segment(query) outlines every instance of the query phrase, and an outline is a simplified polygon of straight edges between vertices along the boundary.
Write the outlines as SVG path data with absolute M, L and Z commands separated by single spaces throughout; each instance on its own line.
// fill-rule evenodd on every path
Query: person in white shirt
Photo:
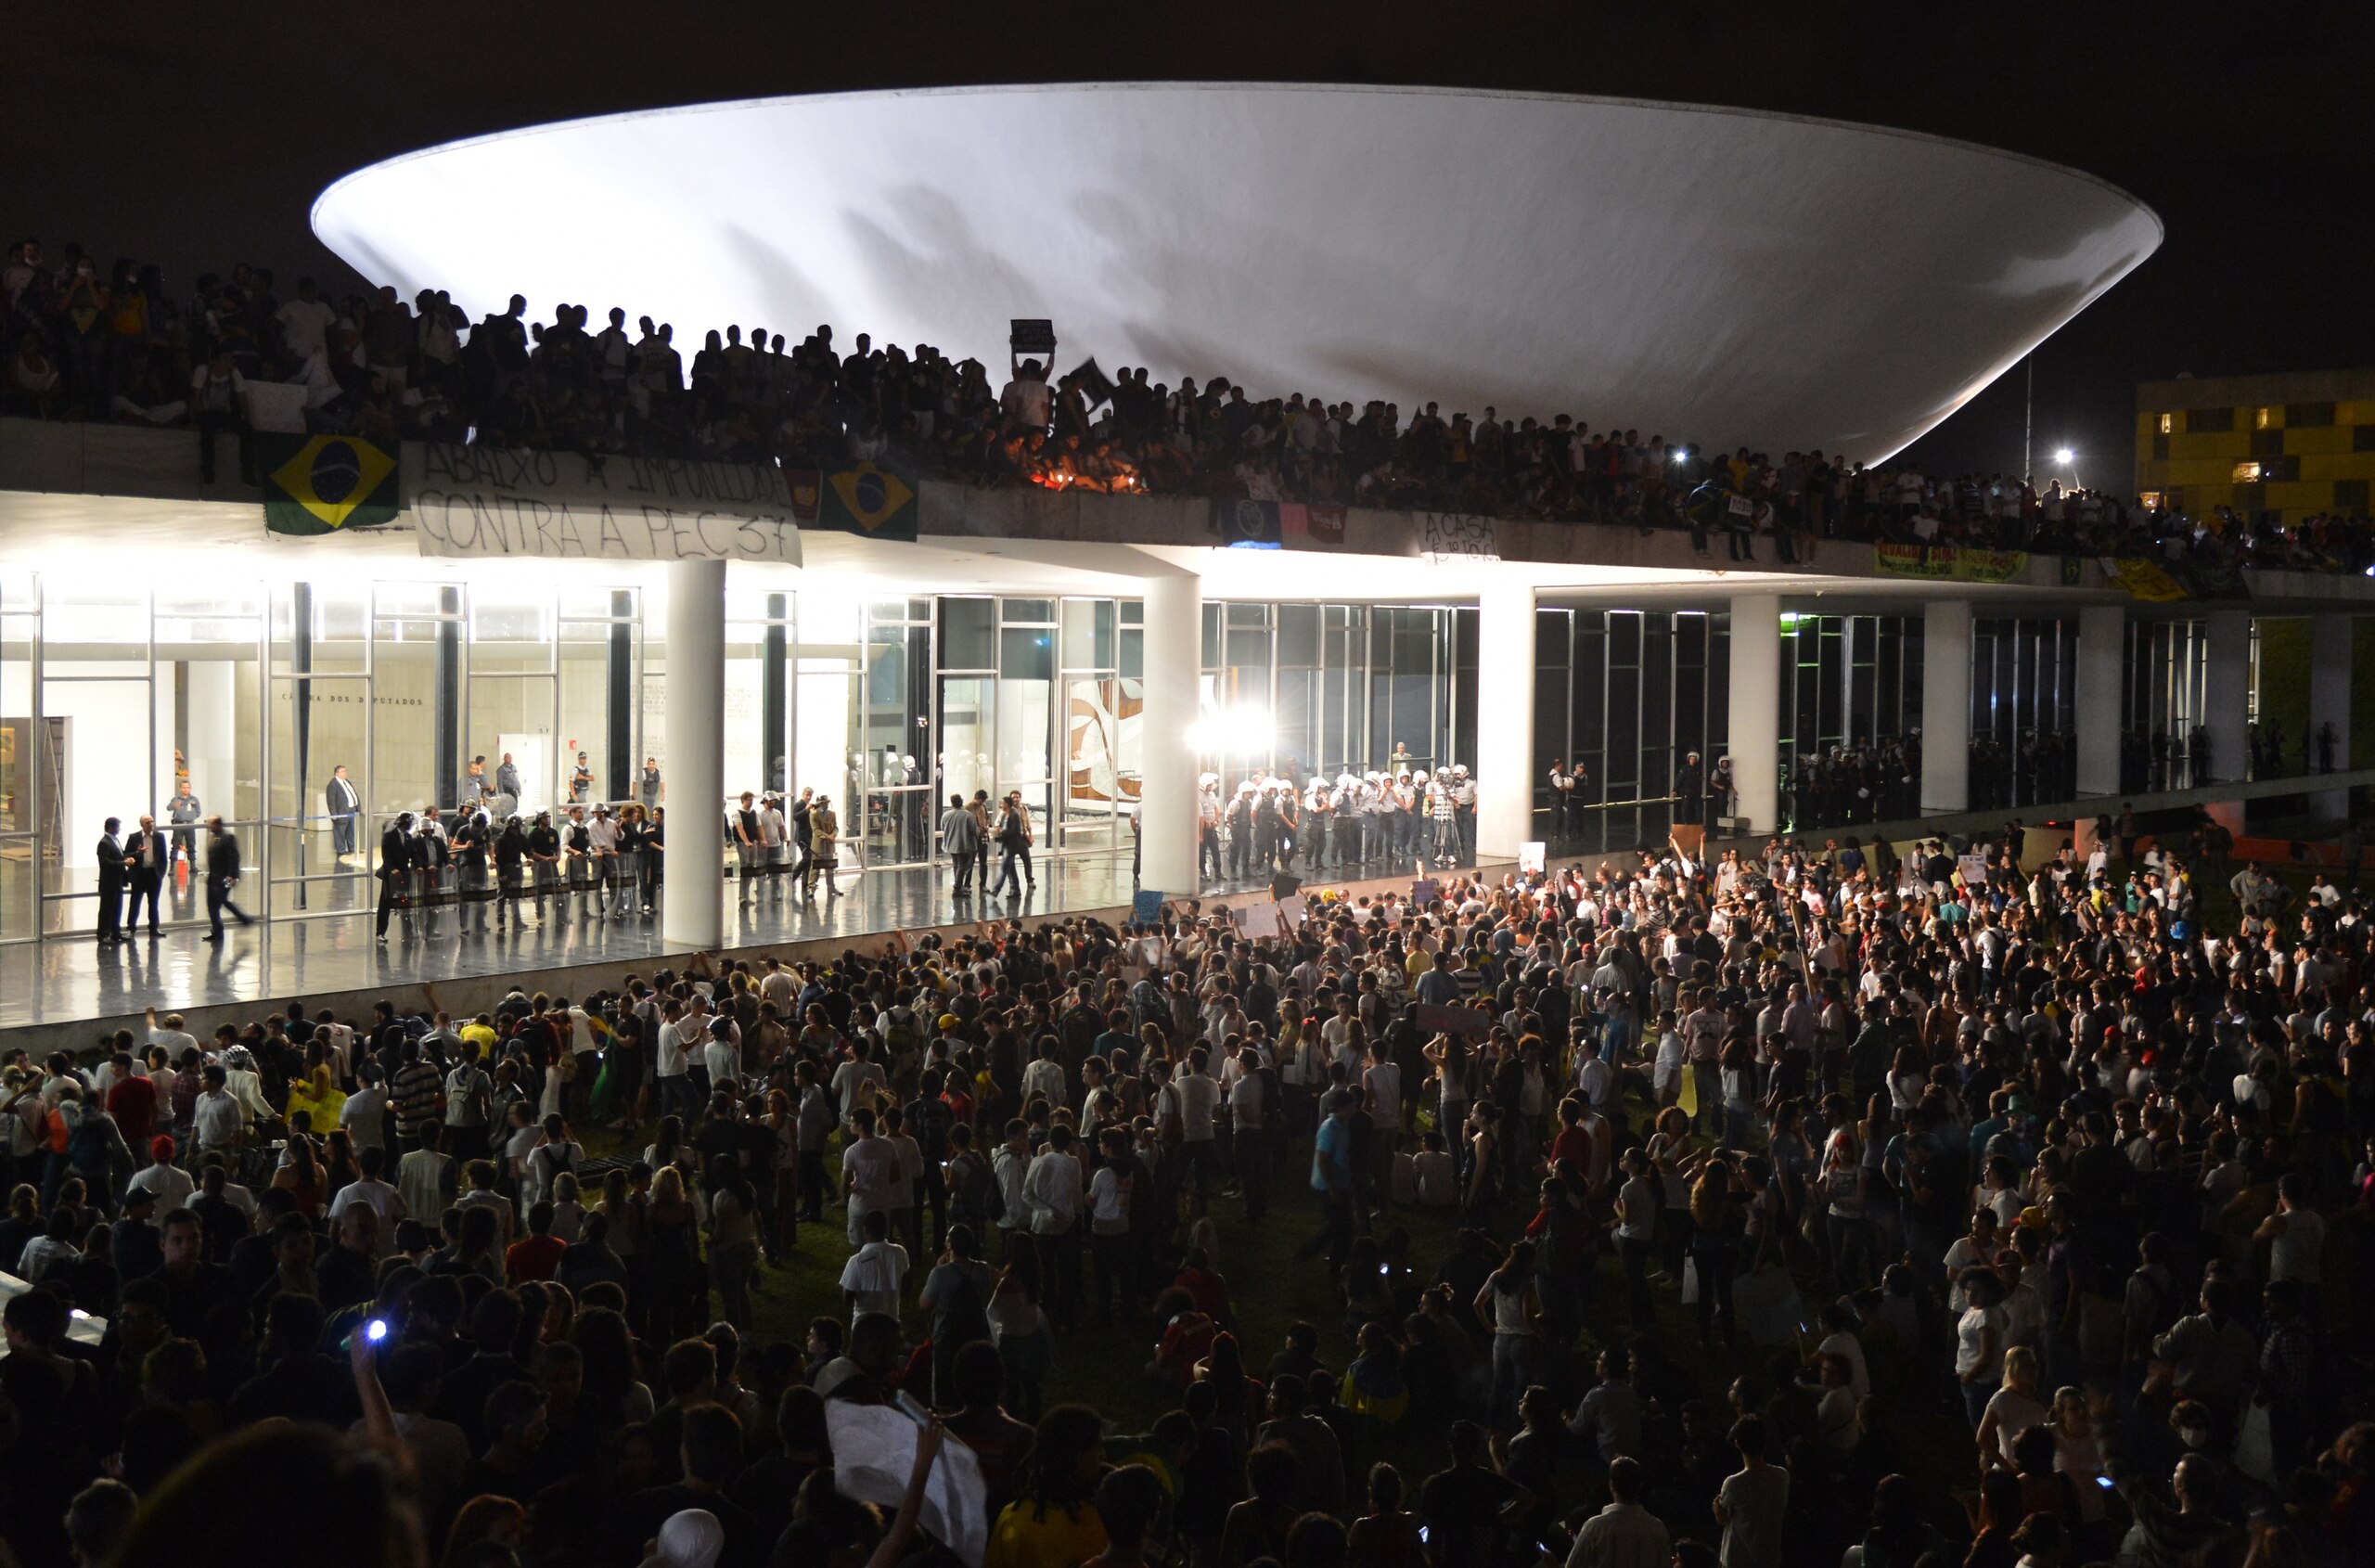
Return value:
M 1080 1320 L 1080 1257 L 1077 1222 L 1085 1202 L 1081 1162 L 1073 1150 L 1075 1140 L 1070 1128 L 1058 1124 L 1049 1133 L 1047 1147 L 1031 1163 L 1025 1177 L 1024 1194 L 1031 1215 L 1031 1228 L 1040 1239 L 1046 1256 L 1047 1301 L 1049 1315 L 1061 1327 L 1075 1327 Z
M 798 979 L 782 968 L 780 959 L 771 957 L 765 960 L 765 971 L 757 984 L 762 1000 L 774 1005 L 779 1017 L 790 1022 L 794 1021 L 794 1005 L 800 990 Z
M 1457 1202 L 1457 1171 L 1454 1157 L 1445 1148 L 1443 1134 L 1430 1129 L 1422 1135 L 1423 1148 L 1413 1158 L 1415 1189 L 1418 1202 L 1424 1206 L 1446 1207 Z
M 1063 1104 L 1065 1095 L 1065 1076 L 1057 1056 L 1059 1042 L 1051 1034 L 1041 1040 L 1037 1059 L 1027 1064 L 1023 1072 L 1021 1086 L 1022 1103 L 1027 1106 L 1033 1098 L 1044 1098 L 1053 1106 Z
M 702 1047 L 702 1061 L 709 1084 L 712 1091 L 730 1084 L 738 1084 L 742 1078 L 740 1051 L 732 1040 L 730 1027 L 725 1020 L 720 1019 L 712 1022 L 709 1038 Z
M 358 1155 L 365 1150 L 384 1148 L 386 1117 L 390 1101 L 376 1060 L 365 1062 L 356 1090 L 346 1098 L 340 1113 L 340 1125 L 348 1132 L 351 1144 Z
M 1391 1060 L 1385 1042 L 1380 1038 L 1371 1041 L 1368 1049 L 1368 1063 L 1362 1075 L 1363 1086 L 1374 1099 L 1372 1112 L 1378 1130 L 1390 1147 L 1392 1138 L 1400 1125 L 1402 1077 L 1400 1065 Z
M 385 1164 L 385 1149 L 377 1146 L 358 1150 L 357 1159 L 363 1176 L 341 1188 L 328 1208 L 328 1220 L 334 1230 L 341 1224 L 345 1212 L 358 1204 L 366 1204 L 378 1213 L 379 1222 L 374 1244 L 374 1261 L 384 1259 L 393 1244 L 397 1223 L 407 1215 L 406 1205 L 395 1188 L 381 1178 Z
M 765 869 L 771 886 L 780 894 L 784 871 L 789 866 L 789 826 L 779 797 L 770 794 L 763 801 L 759 816 L 760 839 Z
M 852 1323 L 870 1312 L 897 1317 L 901 1312 L 905 1285 L 911 1265 L 906 1248 L 889 1239 L 889 1215 L 878 1210 L 866 1215 L 863 1227 L 866 1242 L 847 1259 L 839 1281 L 852 1310 Z
M 832 1075 L 831 1088 L 839 1102 L 842 1125 L 847 1130 L 854 1129 L 856 1112 L 861 1109 L 871 1110 L 879 1094 L 887 1088 L 888 1082 L 881 1067 L 869 1060 L 869 1047 L 861 1041 L 853 1041 L 854 1055 L 837 1065 Z
M 1144 1315 L 1136 1281 L 1140 1273 L 1132 1255 L 1131 1229 L 1133 1189 L 1139 1167 L 1129 1157 L 1131 1136 L 1127 1128 L 1109 1128 L 1100 1141 L 1105 1158 L 1091 1179 L 1087 1200 L 1091 1237 L 1098 1274 L 1098 1292 L 1101 1322 L 1109 1328 L 1112 1325 L 1114 1295 L 1119 1292 L 1124 1319 L 1134 1321 Z
M 847 1236 L 852 1247 L 862 1245 L 864 1218 L 869 1213 L 891 1214 L 898 1189 L 905 1180 L 901 1154 L 889 1139 L 878 1136 L 876 1115 L 872 1109 L 861 1107 L 854 1112 L 850 1125 L 854 1136 L 843 1150 L 843 1189 L 847 1198 Z
M 1011 377 L 1000 392 L 1000 410 L 1027 430 L 1045 431 L 1048 426 L 1052 405 L 1052 396 L 1045 369 L 1038 360 L 1023 358 L 1012 367 Z
M 537 1132 L 537 1138 L 523 1159 L 523 1208 L 552 1198 L 559 1176 L 575 1173 L 585 1158 L 583 1147 L 571 1137 L 564 1119 L 558 1112 L 546 1114 Z
M 1186 1070 L 1175 1077 L 1166 1090 L 1170 1107 L 1180 1118 L 1184 1153 L 1189 1171 L 1195 1175 L 1198 1189 L 1209 1196 L 1218 1175 L 1218 1151 L 1214 1141 L 1215 1114 L 1220 1099 L 1219 1085 L 1206 1073 L 1210 1052 L 1200 1046 L 1190 1048 Z
M 172 1163 L 173 1150 L 171 1137 L 160 1135 L 151 1144 L 152 1163 L 135 1174 L 128 1184 L 131 1189 L 155 1191 L 158 1196 L 158 1210 L 160 1215 L 186 1205 L 196 1189 L 196 1182 L 189 1174 Z
M 1580 1526 L 1566 1560 L 1567 1568 L 1667 1568 L 1673 1558 L 1673 1547 L 1667 1527 L 1643 1505 L 1649 1484 L 1648 1473 L 1638 1459 L 1626 1455 L 1610 1462 L 1607 1472 L 1611 1501 Z
M 283 341 L 292 354 L 300 358 L 326 353 L 328 328 L 338 320 L 334 307 L 318 298 L 315 279 L 302 276 L 296 282 L 297 296 L 282 303 L 275 317 L 282 328 Z
M 199 1152 L 221 1151 L 228 1155 L 237 1150 L 246 1121 L 238 1104 L 225 1087 L 225 1073 L 220 1065 L 210 1065 L 203 1069 L 205 1087 L 196 1099 L 194 1124 Z
M 1010 1120 L 1007 1140 L 996 1149 L 992 1157 L 992 1169 L 1000 1189 L 1001 1203 L 998 1224 L 1000 1230 L 1010 1233 L 1030 1227 L 1030 1209 L 1027 1192 L 1027 1176 L 1032 1162 L 1025 1124 L 1020 1117 Z
M 178 1013 L 168 1015 L 160 1020 L 154 1006 L 147 1009 L 146 1016 L 148 1045 L 164 1047 L 169 1062 L 180 1062 L 185 1051 L 197 1048 L 199 1044 L 196 1036 L 186 1030 L 184 1018 Z
M 1270 1157 L 1265 1128 L 1265 1082 L 1258 1071 L 1259 1058 L 1251 1047 L 1230 1060 L 1239 1070 L 1226 1093 L 1233 1132 L 1231 1152 L 1245 1202 L 1247 1221 L 1261 1224 L 1266 1215 Z
M 908 1122 L 898 1113 L 886 1113 L 883 1122 L 884 1139 L 890 1144 L 898 1161 L 899 1177 L 891 1197 L 889 1208 L 894 1234 L 903 1232 L 912 1251 L 920 1253 L 923 1242 L 921 1230 L 922 1210 L 918 1206 L 918 1190 L 925 1166 L 918 1141 L 907 1129 Z

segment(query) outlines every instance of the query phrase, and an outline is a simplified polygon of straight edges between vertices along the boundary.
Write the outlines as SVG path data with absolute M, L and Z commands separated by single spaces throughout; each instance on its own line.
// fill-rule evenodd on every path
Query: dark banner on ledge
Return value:
M 1207 526 L 1225 546 L 1253 548 L 1337 548 L 1346 545 L 1347 507 L 1338 505 L 1293 503 L 1262 499 L 1220 497 L 1212 501 Z
M 2150 559 L 2104 558 L 2100 563 L 2107 580 L 2137 601 L 2158 603 L 2192 600 L 2225 601 L 2249 599 L 2249 587 L 2239 568 L 2222 563 L 2157 562 Z
M 912 543 L 918 538 L 918 492 L 913 478 L 863 460 L 851 468 L 825 474 L 815 516 L 818 526 L 876 538 Z

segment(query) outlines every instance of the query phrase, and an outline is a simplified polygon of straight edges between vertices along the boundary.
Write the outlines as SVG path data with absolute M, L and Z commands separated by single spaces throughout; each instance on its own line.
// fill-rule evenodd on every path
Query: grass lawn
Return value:
M 1309 1159 L 1308 1137 L 1296 1140 L 1282 1163 L 1267 1224 L 1248 1225 L 1238 1202 L 1217 1201 L 1211 1211 L 1221 1240 L 1217 1266 L 1227 1280 L 1247 1365 L 1258 1375 L 1282 1345 L 1288 1326 L 1303 1319 L 1318 1328 L 1321 1361 L 1340 1373 L 1353 1356 L 1341 1300 L 1324 1259 L 1301 1260 L 1295 1252 L 1318 1227 L 1318 1209 L 1302 1178 Z M 1094 1269 L 1085 1267 L 1085 1295 L 1092 1308 L 1089 1325 L 1059 1336 L 1045 1392 L 1047 1406 L 1076 1401 L 1097 1409 L 1115 1432 L 1142 1433 L 1177 1399 L 1142 1378 L 1162 1327 L 1149 1319 L 1103 1328 L 1094 1324 Z M 753 1297 L 758 1340 L 799 1342 L 814 1316 L 847 1314 L 837 1280 L 849 1253 L 841 1212 L 828 1208 L 826 1225 L 802 1227 L 800 1251 L 764 1271 Z M 1890 1412 L 1894 1431 L 1906 1440 L 1905 1468 L 1936 1502 L 1930 1517 L 1947 1527 L 1960 1518 L 1948 1497 L 1950 1487 L 1970 1484 L 1974 1473 L 1969 1437 L 1958 1418 L 1932 1403 L 1909 1401 Z M 1725 1424 L 1729 1420 L 1725 1393 L 1736 1375 L 1768 1372 L 1776 1350 L 1753 1348 L 1743 1333 L 1739 1353 L 1699 1345 L 1695 1308 L 1685 1308 L 1670 1282 L 1657 1291 L 1660 1339 Z M 1396 1427 L 1376 1429 L 1346 1453 L 1355 1500 L 1367 1468 L 1380 1459 L 1398 1465 L 1409 1488 L 1448 1462 L 1443 1429 L 1409 1419 Z M 1572 1404 L 1598 1348 L 1629 1338 L 1622 1279 L 1612 1258 L 1603 1257 L 1587 1281 L 1582 1353 L 1558 1385 L 1563 1406 Z M 1451 1211 L 1398 1209 L 1378 1230 L 1398 1224 L 1409 1232 L 1411 1264 L 1423 1282 L 1451 1252 L 1458 1223 Z M 1560 1513 L 1600 1503 L 1596 1465 L 1586 1465 L 1578 1445 L 1570 1445 L 1562 1459 L 1558 1502 Z M 1513 1236 L 1527 1217 L 1505 1207 L 1492 1228 L 1496 1236 Z M 905 1317 L 912 1342 L 926 1335 L 929 1316 L 911 1306 Z M 918 1259 L 910 1281 L 910 1302 L 932 1260 Z M 1801 1281 L 1810 1316 L 1821 1300 L 1819 1292 Z M 598 1152 L 620 1152 L 618 1135 L 604 1134 Z

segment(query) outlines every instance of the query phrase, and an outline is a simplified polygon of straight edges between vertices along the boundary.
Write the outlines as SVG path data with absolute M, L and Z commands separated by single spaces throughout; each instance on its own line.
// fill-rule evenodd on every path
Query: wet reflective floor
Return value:
M 448 909 L 392 922 L 385 944 L 375 940 L 370 909 L 227 925 L 222 943 L 208 943 L 201 910 L 169 895 L 164 912 L 169 922 L 164 933 L 103 945 L 88 934 L 0 947 L 0 1030 L 134 1014 L 151 1005 L 168 1011 L 608 962 L 647 959 L 688 949 L 662 940 L 656 918 L 590 919 L 577 909 L 564 924 L 550 906 L 539 919 L 532 899 L 523 930 L 479 932 L 479 912 Z M 803 900 L 787 878 L 760 882 L 745 899 L 738 883 L 721 887 L 726 949 L 833 937 L 851 938 L 997 914 L 1072 912 L 1125 906 L 1135 889 L 1127 859 L 1101 857 L 1041 862 L 1036 883 L 1021 898 L 954 900 L 952 874 L 944 868 L 908 868 L 842 874 L 837 896 Z M 1267 882 L 1250 879 L 1209 884 L 1206 896 L 1245 892 Z M 1380 861 L 1350 871 L 1380 876 L 1391 868 Z M 338 893 L 361 904 L 361 887 Z

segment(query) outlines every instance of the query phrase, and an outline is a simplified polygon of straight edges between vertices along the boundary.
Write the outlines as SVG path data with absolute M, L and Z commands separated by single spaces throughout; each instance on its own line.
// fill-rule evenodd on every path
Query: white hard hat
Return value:
M 1411 777 L 1414 782 L 1426 782 L 1429 777 L 1426 770 L 1420 769 L 1412 774 Z
M 1198 783 L 1200 788 L 1211 788 L 1216 786 L 1219 782 L 1217 775 L 1208 772 L 1199 774 Z

